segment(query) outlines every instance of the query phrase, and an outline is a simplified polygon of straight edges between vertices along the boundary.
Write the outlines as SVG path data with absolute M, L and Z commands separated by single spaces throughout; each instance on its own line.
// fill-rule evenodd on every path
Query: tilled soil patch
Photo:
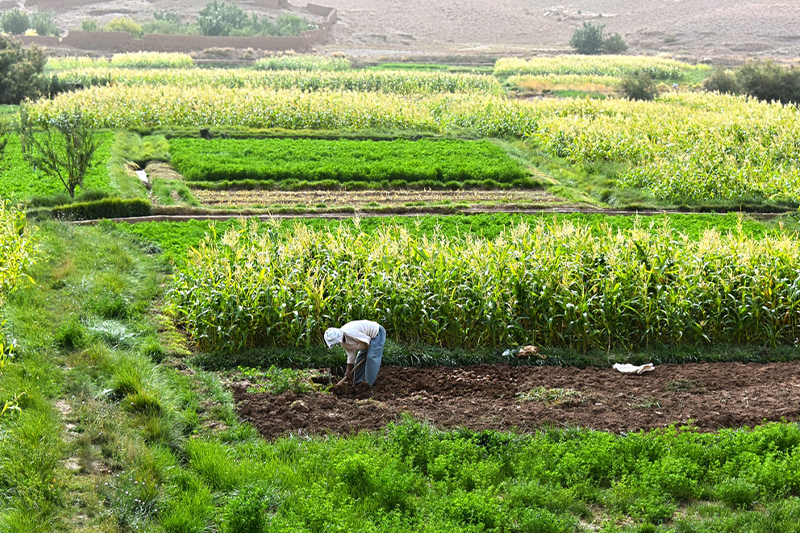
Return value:
M 240 416 L 254 425 L 264 437 L 273 438 L 289 434 L 347 434 L 364 430 L 379 430 L 407 413 L 443 429 L 457 428 L 531 431 L 544 426 L 581 427 L 618 433 L 666 427 L 672 424 L 690 424 L 703 431 L 752 426 L 768 421 L 797 421 L 800 417 L 800 361 L 786 363 L 752 364 L 734 363 L 706 363 L 657 366 L 654 371 L 638 375 L 623 374 L 609 368 L 578 368 L 487 365 L 456 368 L 449 367 L 421 368 L 383 367 L 373 388 L 365 384 L 337 389 L 333 393 L 296 395 L 290 392 L 279 395 L 247 393 L 247 382 L 233 382 L 232 387 Z

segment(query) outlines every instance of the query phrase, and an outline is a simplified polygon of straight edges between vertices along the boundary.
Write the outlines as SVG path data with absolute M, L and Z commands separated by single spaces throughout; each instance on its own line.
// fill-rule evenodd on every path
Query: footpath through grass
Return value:
M 17 339 L 18 357 L 0 374 L 0 393 L 23 392 L 19 412 L 0 416 L 0 531 L 122 532 L 411 531 L 577 532 L 588 527 L 600 531 L 795 532 L 800 519 L 800 430 L 795 422 L 701 435 L 685 427 L 622 436 L 579 429 L 547 429 L 528 435 L 488 432 L 440 431 L 413 420 L 402 420 L 380 433 L 323 437 L 291 436 L 272 442 L 261 440 L 252 428 L 237 421 L 232 400 L 218 376 L 196 366 L 173 327 L 158 311 L 169 264 L 135 238 L 108 225 L 86 228 L 46 222 L 41 228 L 41 252 L 31 273 L 37 284 L 23 284 L 1 310 L 9 331 Z

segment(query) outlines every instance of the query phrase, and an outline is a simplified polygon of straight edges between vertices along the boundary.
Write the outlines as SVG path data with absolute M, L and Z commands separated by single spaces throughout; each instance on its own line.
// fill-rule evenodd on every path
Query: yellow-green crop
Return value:
M 640 56 L 601 56 L 564 55 L 551 57 L 536 57 L 528 60 L 517 58 L 501 58 L 496 61 L 494 75 L 509 75 L 520 74 L 543 75 L 551 74 L 566 75 L 589 75 L 621 77 L 629 74 L 648 73 L 653 79 L 662 80 L 676 80 L 681 79 L 687 74 L 694 71 L 710 70 L 710 66 L 702 65 L 694 65 L 662 57 Z
M 257 71 L 246 69 L 183 69 L 143 70 L 108 68 L 85 68 L 65 71 L 58 75 L 63 82 L 79 83 L 85 86 L 112 83 L 119 86 L 178 86 L 186 88 L 205 87 L 222 87 L 236 89 L 264 88 L 309 91 L 333 90 L 406 94 L 465 93 L 504 95 L 503 88 L 493 76 L 441 72 L 381 71 L 310 72 L 301 70 Z
M 19 279 L 33 263 L 34 255 L 35 233 L 30 226 L 26 223 L 24 211 L 15 208 L 8 202 L 0 198 L 0 305 L 4 302 L 7 294 L 15 288 Z
M 287 237 L 269 228 L 243 224 L 227 231 L 221 241 L 206 238 L 175 277 L 168 295 L 172 311 L 202 350 L 230 351 L 261 346 L 308 346 L 320 343 L 325 328 L 354 319 L 372 319 L 384 325 L 392 339 L 452 347 L 497 347 L 529 344 L 580 349 L 637 349 L 653 346 L 698 346 L 711 343 L 793 345 L 800 337 L 800 243 L 796 236 L 774 235 L 756 241 L 739 232 L 724 235 L 711 230 L 695 241 L 664 226 L 622 231 L 542 220 L 532 225 L 519 224 L 492 241 L 471 237 L 456 239 L 438 235 L 416 237 L 393 225 L 371 234 L 341 226 L 336 231 L 315 231 L 298 224 Z

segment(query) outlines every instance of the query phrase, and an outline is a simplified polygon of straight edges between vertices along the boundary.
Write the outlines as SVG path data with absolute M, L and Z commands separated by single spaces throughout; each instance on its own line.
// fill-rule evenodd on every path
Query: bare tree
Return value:
M 72 199 L 75 195 L 75 190 L 79 185 L 82 189 L 85 175 L 91 165 L 97 148 L 102 144 L 102 140 L 96 135 L 96 130 L 80 109 L 76 108 L 68 113 L 63 113 L 53 118 L 35 121 L 30 118 L 27 107 L 23 105 L 20 110 L 20 126 L 22 150 L 25 157 L 34 168 L 39 169 L 47 175 L 59 177 Z

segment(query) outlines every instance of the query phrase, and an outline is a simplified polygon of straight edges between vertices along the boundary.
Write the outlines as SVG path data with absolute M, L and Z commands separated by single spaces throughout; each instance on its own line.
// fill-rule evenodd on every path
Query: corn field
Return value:
M 103 57 L 97 58 L 85 56 L 55 57 L 49 57 L 46 64 L 46 70 L 95 69 L 100 69 L 112 67 L 129 69 L 138 68 L 146 69 L 150 68 L 167 69 L 190 68 L 194 67 L 194 61 L 190 55 L 182 53 L 146 52 L 115 53 L 110 60 Z
M 347 58 L 326 56 L 308 55 L 290 55 L 278 55 L 261 59 L 255 62 L 253 68 L 257 70 L 293 70 L 316 71 L 338 71 L 349 70 L 351 65 Z
M 494 75 L 503 76 L 523 74 L 538 75 L 588 75 L 622 77 L 629 74 L 646 73 L 656 80 L 679 80 L 691 72 L 696 71 L 710 71 L 711 67 L 704 65 L 694 65 L 660 57 L 636 56 L 599 56 L 564 55 L 552 57 L 538 57 L 527 60 L 516 58 L 499 58 L 495 64 Z
M 178 68 L 190 68 L 194 67 L 194 61 L 190 55 L 185 53 L 143 52 L 133 52 L 131 53 L 118 53 L 113 55 L 110 62 L 110 66 L 117 68 L 141 68 L 146 69 L 150 68 L 161 69 L 169 68 L 173 69 Z
M 357 318 L 374 320 L 384 325 L 390 337 L 399 342 L 418 342 L 454 348 L 497 347 L 527 344 L 578 349 L 637 349 L 654 346 L 701 346 L 709 343 L 795 345 L 800 341 L 800 243 L 796 237 L 783 234 L 754 240 L 740 231 L 724 235 L 710 229 L 694 241 L 663 225 L 612 232 L 610 228 L 542 220 L 532 225 L 518 224 L 491 241 L 473 237 L 449 238 L 439 233 L 417 238 L 401 227 L 389 226 L 369 234 L 343 225 L 334 231 L 315 231 L 299 223 L 286 235 L 270 225 L 242 223 L 230 228 L 220 240 L 210 234 L 191 255 L 185 267 L 177 272 L 167 296 L 171 310 L 201 350 L 226 352 L 267 345 L 300 347 L 321 344 L 325 328 Z
M 496 78 L 489 76 L 440 72 L 381 71 L 310 72 L 301 70 L 259 71 L 244 69 L 181 69 L 143 70 L 108 68 L 86 68 L 69 70 L 59 73 L 59 77 L 62 81 L 81 84 L 86 86 L 114 84 L 118 86 L 180 86 L 186 88 L 209 87 L 221 87 L 235 89 L 267 88 L 279 90 L 298 89 L 305 92 L 321 90 L 394 93 L 407 95 L 446 93 L 491 94 L 499 97 L 504 95 L 504 91 Z
M 608 161 L 624 163 L 627 167 L 619 179 L 622 186 L 643 189 L 660 200 L 685 201 L 746 199 L 800 202 L 800 112 L 796 107 L 756 101 L 743 97 L 703 93 L 671 93 L 652 103 L 621 100 L 549 99 L 523 103 L 494 95 L 445 94 L 419 95 L 380 94 L 371 92 L 278 90 L 255 88 L 242 91 L 225 87 L 202 86 L 190 88 L 171 86 L 94 87 L 80 92 L 62 94 L 52 100 L 41 100 L 29 106 L 31 119 L 50 120 L 77 107 L 98 126 L 109 128 L 149 128 L 163 126 L 207 127 L 236 126 L 263 128 L 354 130 L 385 129 L 452 134 L 470 130 L 484 137 L 521 137 L 550 154 L 577 163 Z

